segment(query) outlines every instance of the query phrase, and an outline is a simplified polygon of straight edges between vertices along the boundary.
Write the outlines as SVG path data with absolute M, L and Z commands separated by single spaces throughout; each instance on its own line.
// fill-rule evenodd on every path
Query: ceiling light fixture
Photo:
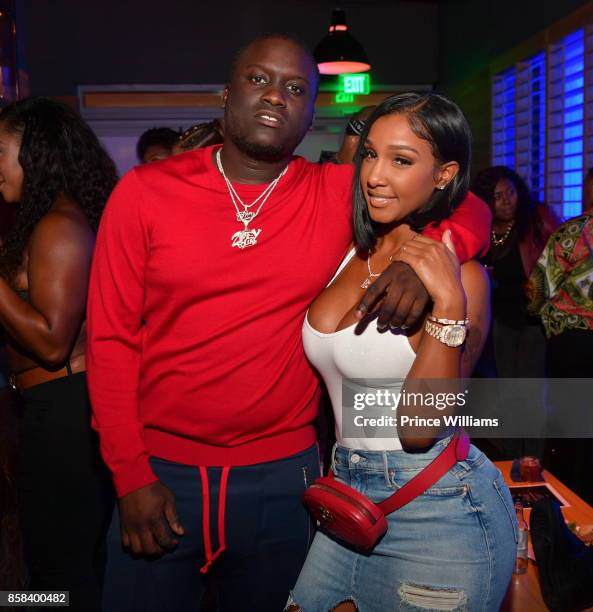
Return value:
M 317 62 L 321 74 L 332 75 L 347 73 L 358 73 L 368 71 L 371 67 L 366 54 L 362 46 L 349 32 L 344 11 L 340 9 L 334 9 L 332 13 L 332 22 L 326 35 L 319 43 L 314 51 L 314 56 Z

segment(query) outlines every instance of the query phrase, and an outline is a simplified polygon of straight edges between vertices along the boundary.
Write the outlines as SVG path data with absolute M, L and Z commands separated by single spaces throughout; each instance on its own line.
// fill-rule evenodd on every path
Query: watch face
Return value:
M 443 339 L 445 344 L 451 347 L 456 347 L 461 345 L 465 341 L 466 333 L 466 327 L 461 325 L 453 325 L 447 326 L 445 330 L 444 328 Z

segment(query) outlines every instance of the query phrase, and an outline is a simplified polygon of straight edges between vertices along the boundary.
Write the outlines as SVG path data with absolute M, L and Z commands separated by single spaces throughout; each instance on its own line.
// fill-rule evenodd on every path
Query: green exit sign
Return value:
M 370 75 L 367 73 L 361 73 L 359 74 L 343 74 L 339 75 L 339 91 L 347 94 L 366 95 L 370 93 Z

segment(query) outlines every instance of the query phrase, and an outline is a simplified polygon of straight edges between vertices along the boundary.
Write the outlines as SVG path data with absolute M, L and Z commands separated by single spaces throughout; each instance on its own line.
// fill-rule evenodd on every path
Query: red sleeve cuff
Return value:
M 119 499 L 131 492 L 157 481 L 158 479 L 149 464 L 149 457 L 145 456 L 135 462 L 118 469 L 118 471 L 113 473 L 113 478 L 117 496 Z
M 490 245 L 490 232 L 492 217 L 490 210 L 486 204 L 469 191 L 467 197 L 453 213 L 450 217 L 440 222 L 436 227 L 428 226 L 422 231 L 423 235 L 441 241 L 443 232 L 449 228 L 452 232 L 452 238 L 458 259 L 461 263 L 482 255 L 486 254 Z

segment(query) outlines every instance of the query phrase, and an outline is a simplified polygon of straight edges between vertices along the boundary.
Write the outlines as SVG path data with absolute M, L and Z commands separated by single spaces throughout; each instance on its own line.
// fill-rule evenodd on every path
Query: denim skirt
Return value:
M 296 585 L 290 595 L 288 604 L 297 604 L 303 612 L 328 612 L 342 602 L 351 601 L 359 612 L 382 612 L 408 610 L 498 611 L 512 576 L 517 549 L 517 522 L 511 495 L 500 472 L 479 449 L 471 445 L 467 460 L 456 463 L 437 483 L 411 502 L 388 516 L 388 531 L 371 552 L 364 554 L 354 550 L 320 532 L 316 535 Z M 382 501 L 394 493 L 434 459 L 448 442 L 446 437 L 425 453 L 407 453 L 403 451 L 365 451 L 336 446 L 331 467 L 337 478 L 376 502 Z

